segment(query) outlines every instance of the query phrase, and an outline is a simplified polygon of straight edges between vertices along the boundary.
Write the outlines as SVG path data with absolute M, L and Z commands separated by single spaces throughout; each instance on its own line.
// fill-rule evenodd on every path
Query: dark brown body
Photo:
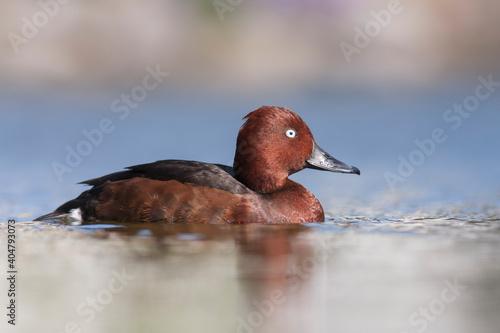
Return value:
M 100 195 L 93 216 L 99 220 L 115 220 L 121 222 L 162 222 L 173 223 L 187 221 L 194 223 L 245 223 L 250 222 L 297 223 L 324 221 L 323 210 L 318 200 L 304 187 L 290 180 L 284 188 L 277 192 L 270 194 L 260 194 L 255 192 L 244 194 L 234 194 L 226 191 L 187 183 L 183 184 L 175 180 L 163 181 L 141 178 L 113 182 L 106 186 Z

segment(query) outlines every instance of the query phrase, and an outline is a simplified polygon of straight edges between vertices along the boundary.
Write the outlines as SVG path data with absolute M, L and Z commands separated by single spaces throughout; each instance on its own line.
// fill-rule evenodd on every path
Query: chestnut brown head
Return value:
M 234 163 L 234 169 L 236 178 L 253 190 L 262 193 L 269 193 L 277 190 L 284 185 L 288 176 L 307 167 L 336 172 L 355 173 L 359 174 L 359 169 L 351 167 L 333 158 L 317 145 L 310 130 L 303 120 L 294 112 L 285 108 L 270 106 L 263 106 L 244 117 L 245 122 L 240 129 L 238 137 Z

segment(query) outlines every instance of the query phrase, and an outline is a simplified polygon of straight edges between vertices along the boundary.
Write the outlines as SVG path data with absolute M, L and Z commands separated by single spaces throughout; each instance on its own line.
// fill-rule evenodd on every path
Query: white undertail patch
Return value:
M 66 218 L 67 222 L 71 224 L 72 225 L 80 225 L 83 220 L 82 217 L 82 213 L 80 208 L 70 209 L 68 216 Z

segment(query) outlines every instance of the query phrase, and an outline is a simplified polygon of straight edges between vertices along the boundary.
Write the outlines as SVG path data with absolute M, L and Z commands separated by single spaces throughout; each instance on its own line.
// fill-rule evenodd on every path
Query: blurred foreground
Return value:
M 76 329 L 85 332 L 223 332 L 385 332 L 461 332 L 494 333 L 500 324 L 497 312 L 500 296 L 500 263 L 499 259 L 500 223 L 498 210 L 490 210 L 481 215 L 457 215 L 445 217 L 412 216 L 382 218 L 347 215 L 336 218 L 325 224 L 293 225 L 238 225 L 226 226 L 204 225 L 91 225 L 75 227 L 25 222 L 17 223 L 18 250 L 17 254 L 18 270 L 17 326 L 7 332 L 69 332 Z M 0 223 L 0 246 L 5 249 L 6 229 L 4 223 Z M 2 279 L 0 289 L 7 290 L 6 280 Z M 4 332 L 7 325 L 3 319 L 0 326 Z

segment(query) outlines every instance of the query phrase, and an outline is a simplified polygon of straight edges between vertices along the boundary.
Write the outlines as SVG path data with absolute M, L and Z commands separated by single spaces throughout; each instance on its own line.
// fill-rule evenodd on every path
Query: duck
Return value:
M 182 160 L 165 160 L 128 167 L 123 170 L 79 183 L 93 187 L 81 193 L 78 197 L 63 204 L 53 212 L 39 217 L 36 221 L 60 219 L 82 222 L 113 221 L 117 222 L 230 224 L 235 223 L 301 223 L 324 222 L 325 217 L 323 207 L 317 198 L 302 185 L 290 179 L 290 175 L 307 168 L 332 172 L 360 175 L 360 170 L 335 159 L 318 145 L 306 123 L 294 112 L 284 107 L 263 106 L 245 116 L 238 134 L 233 166 Z

